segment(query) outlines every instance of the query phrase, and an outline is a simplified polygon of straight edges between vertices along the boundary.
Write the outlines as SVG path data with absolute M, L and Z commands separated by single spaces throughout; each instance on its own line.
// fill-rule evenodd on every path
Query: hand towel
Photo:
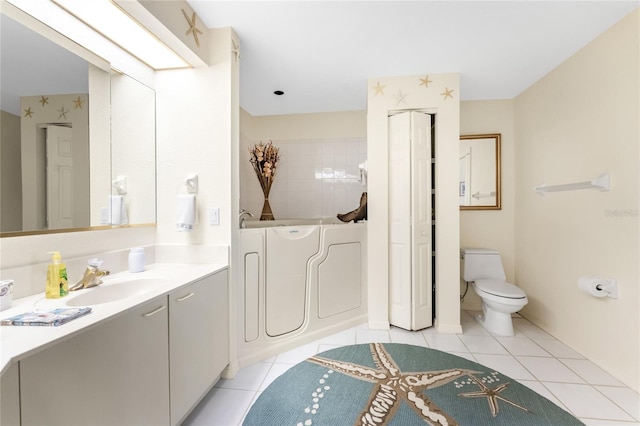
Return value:
M 128 224 L 128 219 L 126 210 L 126 206 L 124 196 L 120 195 L 110 195 L 111 221 L 111 225 L 121 225 Z
M 177 222 L 176 224 L 178 232 L 188 232 L 192 231 L 195 223 L 196 203 L 195 194 L 179 194 L 176 201 L 177 205 Z

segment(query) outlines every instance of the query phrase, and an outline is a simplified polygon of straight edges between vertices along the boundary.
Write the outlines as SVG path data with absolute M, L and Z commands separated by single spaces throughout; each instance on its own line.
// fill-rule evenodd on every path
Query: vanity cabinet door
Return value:
M 20 410 L 19 387 L 19 370 L 18 363 L 14 363 L 5 371 L 0 380 L 0 425 L 5 426 L 16 426 L 20 425 Z
M 228 363 L 228 289 L 227 270 L 216 273 L 173 292 L 169 296 L 170 375 L 171 413 L 171 424 L 176 425 L 181 423 L 186 416 L 209 390 Z
M 136 425 L 169 425 L 168 324 L 167 296 L 162 296 L 145 303 L 105 323 L 21 361 L 20 369 L 22 425 Z

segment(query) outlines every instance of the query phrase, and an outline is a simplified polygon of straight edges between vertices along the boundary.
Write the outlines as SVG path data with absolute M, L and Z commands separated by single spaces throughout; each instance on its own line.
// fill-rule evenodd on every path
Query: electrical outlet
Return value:
M 210 208 L 209 211 L 209 224 L 212 225 L 220 225 L 219 208 Z

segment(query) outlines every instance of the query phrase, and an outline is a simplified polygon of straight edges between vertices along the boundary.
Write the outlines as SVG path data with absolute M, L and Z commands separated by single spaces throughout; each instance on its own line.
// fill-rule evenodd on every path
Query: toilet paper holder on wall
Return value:
M 578 287 L 583 291 L 593 296 L 600 298 L 605 297 L 609 297 L 614 299 L 618 299 L 618 288 L 616 280 L 609 280 L 597 277 L 581 277 L 578 281 Z

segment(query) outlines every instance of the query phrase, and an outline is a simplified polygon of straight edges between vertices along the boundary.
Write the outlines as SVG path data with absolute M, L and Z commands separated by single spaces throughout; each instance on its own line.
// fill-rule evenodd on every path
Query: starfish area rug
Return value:
M 297 426 L 388 425 L 468 425 L 472 426 L 495 425 L 524 426 L 545 425 L 560 426 L 583 425 L 578 419 L 534 391 L 497 371 L 466 359 L 437 350 L 405 344 L 373 343 L 341 347 L 318 354 L 292 367 L 268 386 L 253 404 L 244 421 L 244 426 L 287 425 Z

